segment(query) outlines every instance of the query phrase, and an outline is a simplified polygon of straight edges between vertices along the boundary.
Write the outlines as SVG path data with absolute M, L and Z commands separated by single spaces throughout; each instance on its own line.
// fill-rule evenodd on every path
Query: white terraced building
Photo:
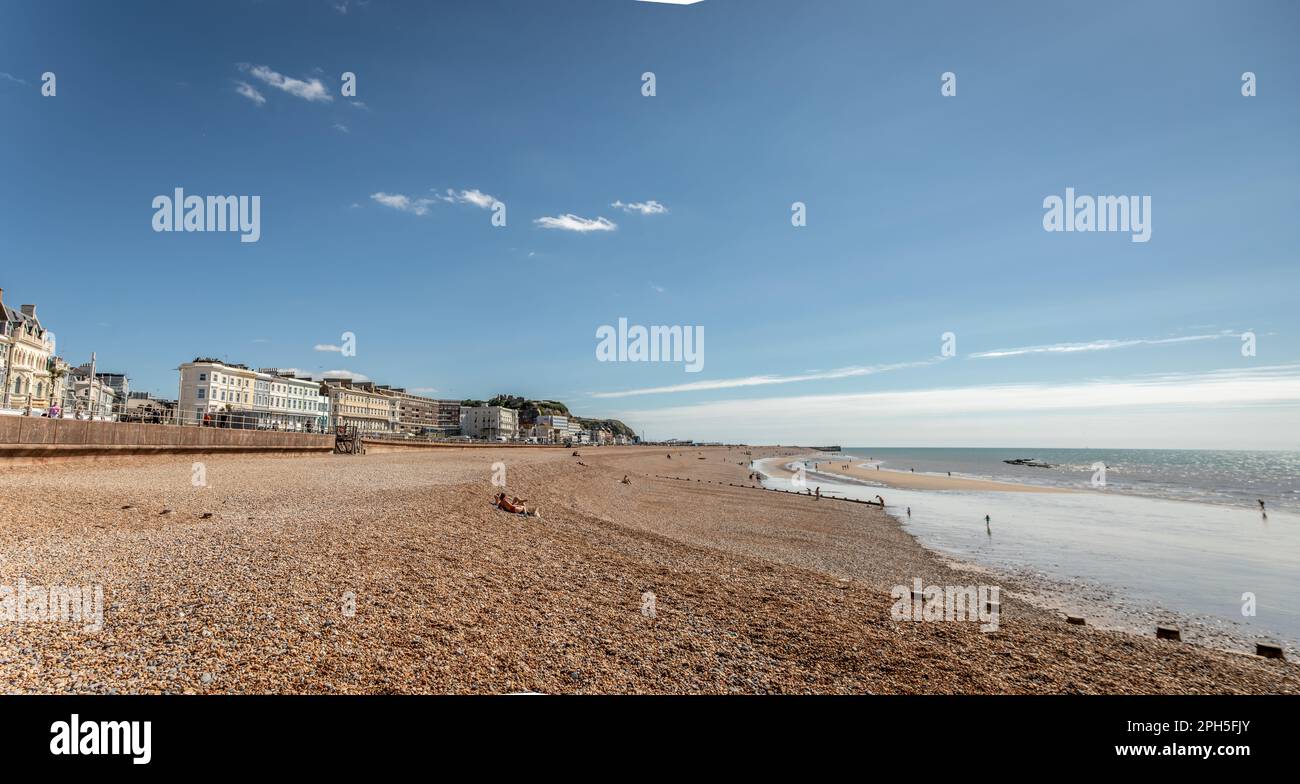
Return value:
M 320 383 L 296 377 L 293 373 L 267 369 L 255 371 L 243 365 L 200 358 L 180 366 L 180 383 L 178 409 L 182 424 L 191 424 L 209 422 L 218 426 L 297 431 L 324 432 L 328 426 L 330 403 L 328 396 L 321 395 Z

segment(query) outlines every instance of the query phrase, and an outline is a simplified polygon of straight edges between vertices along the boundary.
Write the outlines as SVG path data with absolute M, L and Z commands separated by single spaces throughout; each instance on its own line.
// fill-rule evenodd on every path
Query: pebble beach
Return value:
M 973 583 L 979 578 L 923 548 L 891 517 L 875 506 L 764 491 L 749 479 L 753 459 L 796 454 L 792 449 L 615 447 L 562 449 L 503 447 L 372 451 L 364 456 L 202 456 L 204 485 L 195 486 L 193 459 L 157 457 L 0 468 L 0 586 L 103 586 L 103 628 L 93 631 L 59 620 L 0 620 L 0 689 L 8 693 L 737 693 L 1300 693 L 1300 666 L 1290 662 L 1066 623 L 1061 615 L 1021 600 L 1014 585 L 1003 585 L 1000 629 L 986 634 L 976 623 L 895 621 L 890 613 L 895 585 Z M 541 508 L 540 518 L 509 514 L 488 504 L 498 488 Z

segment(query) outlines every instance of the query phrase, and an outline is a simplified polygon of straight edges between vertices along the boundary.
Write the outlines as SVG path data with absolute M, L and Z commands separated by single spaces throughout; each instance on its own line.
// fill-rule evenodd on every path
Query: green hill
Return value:
M 636 435 L 634 430 L 619 420 L 587 418 L 573 415 L 565 403 L 552 400 L 531 400 L 515 395 L 498 395 L 486 401 L 474 400 L 462 400 L 462 406 L 478 406 L 485 405 L 505 407 L 518 411 L 521 424 L 530 424 L 536 421 L 537 417 L 553 415 L 568 416 L 575 420 L 585 429 L 600 428 L 606 429 L 616 435 L 621 435 L 631 438 Z

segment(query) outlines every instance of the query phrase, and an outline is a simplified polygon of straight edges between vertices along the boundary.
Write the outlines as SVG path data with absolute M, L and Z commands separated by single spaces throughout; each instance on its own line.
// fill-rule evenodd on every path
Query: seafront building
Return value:
M 67 386 L 71 400 L 63 406 L 65 412 L 78 418 L 84 416 L 97 420 L 110 420 L 114 417 L 115 407 L 119 402 L 113 388 L 103 379 L 87 375 L 76 375 L 75 370 L 71 381 Z
M 180 381 L 177 411 L 182 424 L 207 424 L 245 428 L 321 432 L 329 425 L 330 399 L 317 382 L 273 369 L 254 370 L 245 365 L 205 358 L 180 365 Z
M 357 428 L 358 432 L 365 434 L 390 436 L 399 433 L 397 399 L 378 390 L 377 386 L 371 382 L 355 382 L 349 379 L 327 379 L 320 384 L 321 394 L 329 396 L 330 423 L 332 427 L 342 425 Z
M 56 348 L 55 335 L 45 328 L 37 318 L 35 305 L 24 303 L 18 311 L 8 307 L 3 300 L 3 289 L 0 289 L 0 390 L 0 409 L 46 412 L 52 400 L 57 401 L 49 364 Z
M 101 371 L 96 368 L 95 373 L 96 377 L 110 387 L 118 401 L 124 401 L 130 397 L 130 387 L 128 375 L 122 373 Z M 83 378 L 88 377 L 92 370 L 91 363 L 87 362 L 79 366 L 73 371 L 76 376 Z
M 397 432 L 404 435 L 446 437 L 458 434 L 460 430 L 460 402 L 430 398 L 409 392 L 402 388 L 379 385 L 377 391 L 394 399 L 397 407 Z
M 518 434 L 517 412 L 513 409 L 497 406 L 482 405 L 475 407 L 461 406 L 461 428 L 462 434 L 469 437 L 495 441 L 505 441 L 514 440 Z
M 582 434 L 584 430 L 576 420 L 564 415 L 544 415 L 538 417 L 528 435 L 542 443 L 563 443 L 567 441 L 582 443 Z
M 255 423 L 254 400 L 256 373 L 248 366 L 207 358 L 197 358 L 192 362 L 184 363 L 179 367 L 180 379 L 178 398 L 178 413 L 183 424 L 219 423 L 223 425 L 251 426 Z
M 330 398 L 328 394 L 322 394 L 321 385 L 312 379 L 299 377 L 295 372 L 268 368 L 257 371 L 254 387 L 254 410 L 260 428 L 265 429 L 316 432 L 324 432 L 329 428 Z

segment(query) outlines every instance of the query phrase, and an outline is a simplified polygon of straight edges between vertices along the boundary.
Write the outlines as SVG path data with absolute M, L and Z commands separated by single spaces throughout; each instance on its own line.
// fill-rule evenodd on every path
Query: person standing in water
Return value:
M 911 506 L 907 507 L 907 515 L 910 519 L 911 515 L 911 511 L 910 507 Z

